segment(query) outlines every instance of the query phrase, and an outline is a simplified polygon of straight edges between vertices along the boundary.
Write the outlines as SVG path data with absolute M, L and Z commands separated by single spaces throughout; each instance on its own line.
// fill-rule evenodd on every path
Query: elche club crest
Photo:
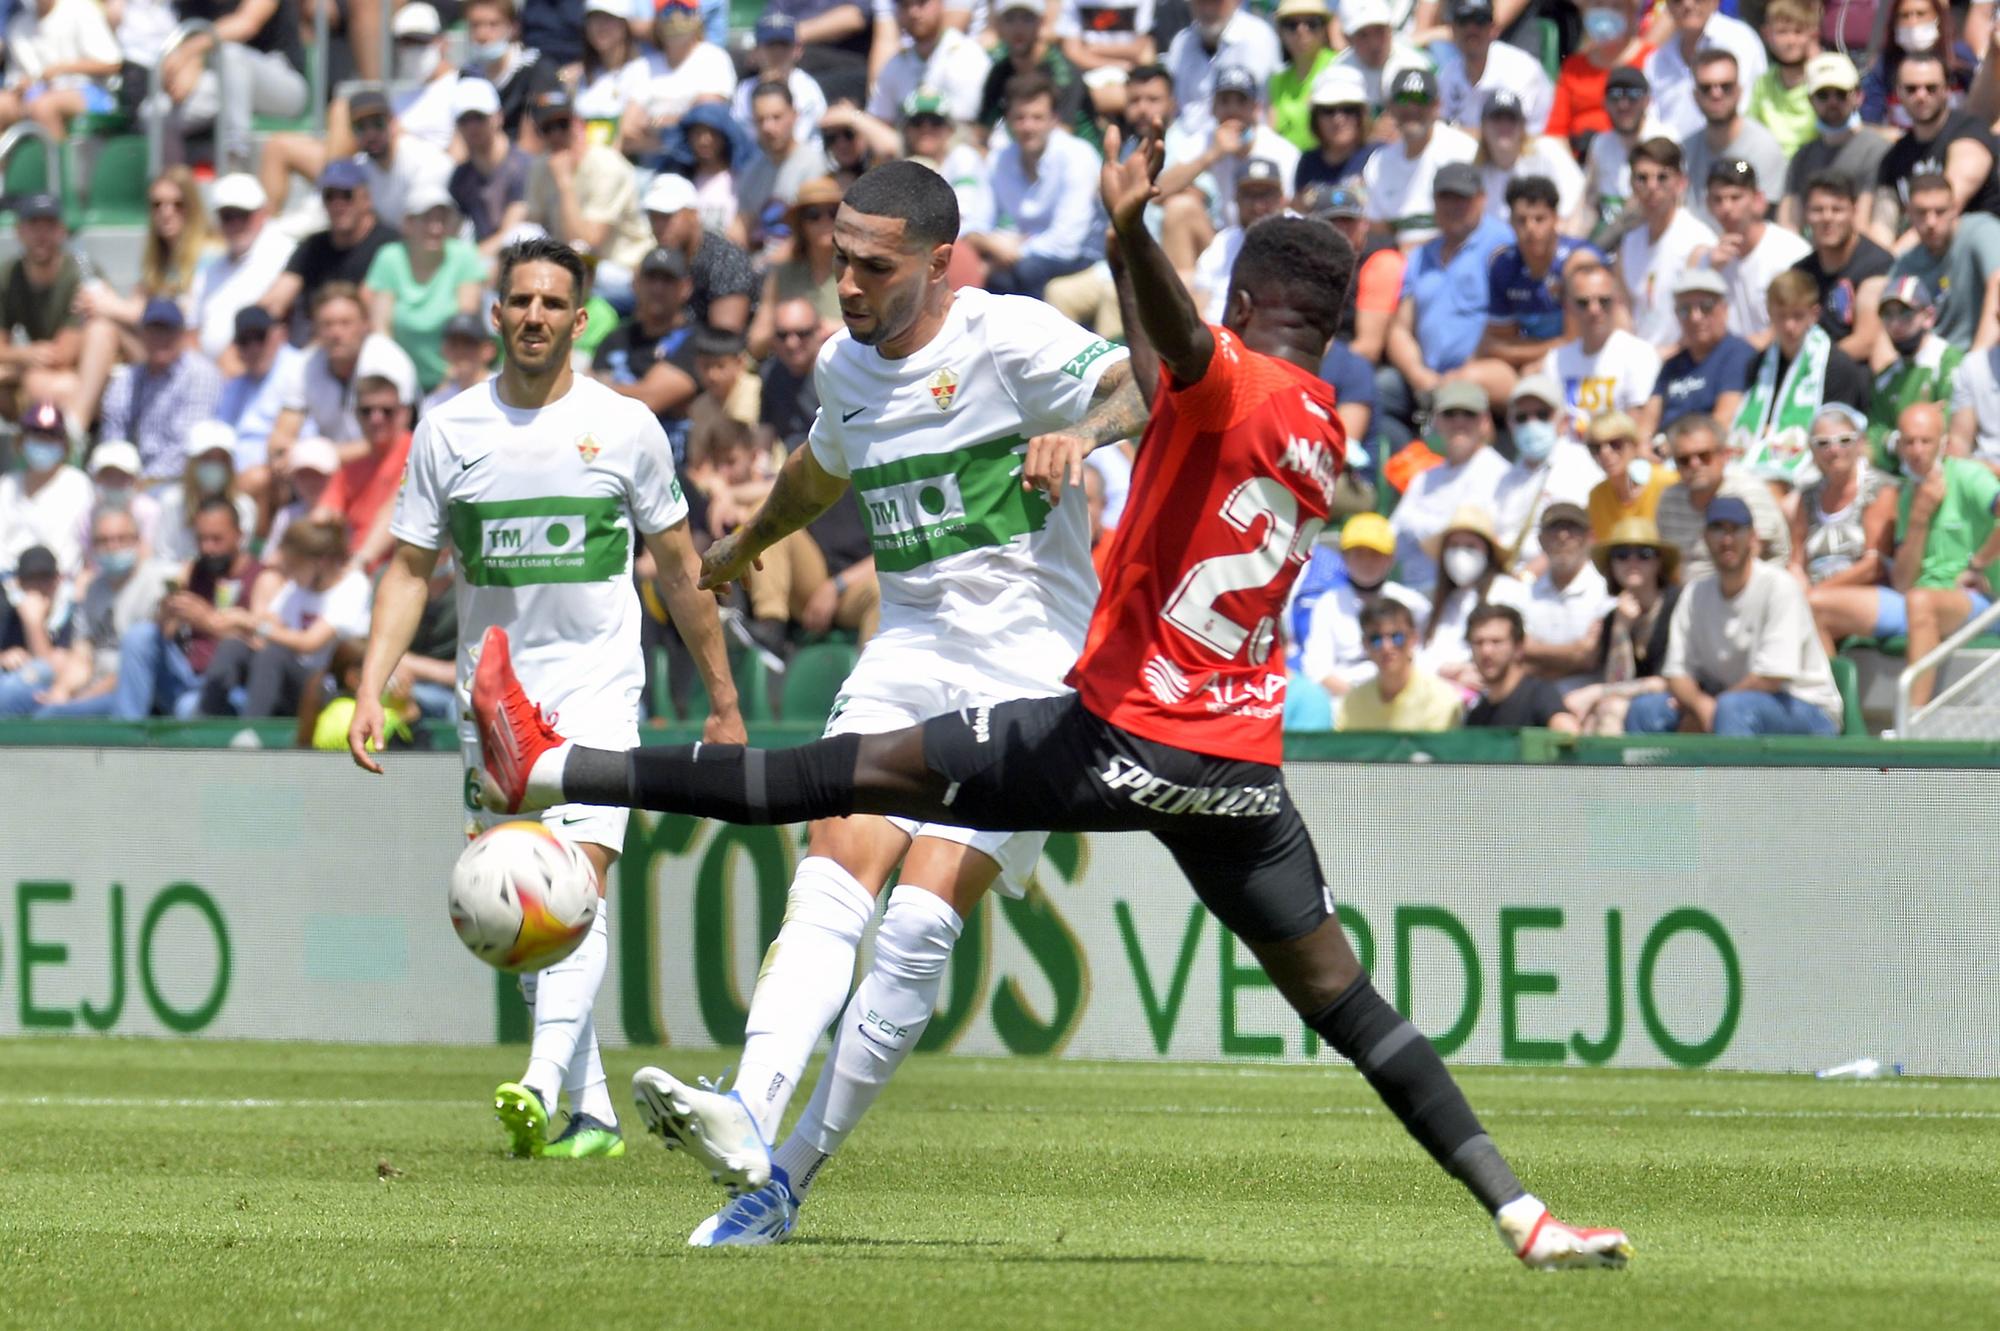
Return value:
M 949 410 L 953 404 L 959 383 L 959 378 L 951 368 L 941 368 L 927 380 L 928 390 L 936 406 L 941 412 Z
M 586 465 L 593 463 L 602 450 L 602 446 L 593 434 L 586 432 L 578 437 L 575 442 L 575 446 L 580 457 Z

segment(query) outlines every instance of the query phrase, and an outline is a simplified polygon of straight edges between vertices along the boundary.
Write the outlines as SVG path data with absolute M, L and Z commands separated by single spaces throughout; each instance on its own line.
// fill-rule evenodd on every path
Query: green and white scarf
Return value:
M 1809 429 L 1821 406 L 1832 341 L 1824 329 L 1816 325 L 1809 330 L 1781 385 L 1776 381 L 1780 352 L 1775 339 L 1761 356 L 1754 385 L 1747 391 L 1731 432 L 1729 441 L 1751 474 L 1797 486 L 1808 483 L 1818 475 L 1809 453 Z

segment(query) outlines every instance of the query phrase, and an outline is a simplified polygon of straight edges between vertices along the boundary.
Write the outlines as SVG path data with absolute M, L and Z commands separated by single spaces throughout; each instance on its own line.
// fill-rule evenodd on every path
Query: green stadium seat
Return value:
M 147 139 L 141 135 L 122 135 L 99 143 L 80 215 L 80 225 L 146 226 L 149 214 L 147 199 L 151 178 Z
M 1557 24 L 1549 18 L 1540 18 L 1535 21 L 1539 34 L 1540 58 L 1545 70 L 1552 82 L 1558 78 L 1561 61 L 1560 46 L 1560 34 Z
M 803 647 L 794 655 L 787 669 L 780 706 L 781 717 L 786 721 L 819 723 L 827 718 L 842 685 L 858 659 L 858 652 L 848 643 L 825 641 Z
M 1855 663 L 1844 656 L 1837 656 L 1830 661 L 1833 678 L 1841 696 L 1843 716 L 1842 734 L 1851 737 L 1864 737 L 1871 734 L 1862 714 L 1858 671 Z
M 740 712 L 747 725 L 776 720 L 771 697 L 770 675 L 760 656 L 751 651 L 735 650 L 732 657 L 732 674 L 738 690 Z M 671 654 L 663 647 L 654 647 L 652 662 L 652 715 L 672 721 L 675 717 L 670 680 Z M 705 685 L 697 672 L 691 680 L 688 701 L 691 720 L 700 720 L 706 713 L 710 699 Z
M 6 160 L 4 180 L 6 195 L 13 197 L 40 192 L 49 188 L 49 166 L 46 148 L 43 142 L 36 138 L 23 138 L 11 152 Z

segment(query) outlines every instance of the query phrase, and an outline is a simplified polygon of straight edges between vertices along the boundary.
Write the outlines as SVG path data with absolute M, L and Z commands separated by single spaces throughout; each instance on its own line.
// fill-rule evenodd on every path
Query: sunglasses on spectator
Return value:
M 774 330 L 774 336 L 777 340 L 787 342 L 802 342 L 810 339 L 815 331 L 811 328 L 781 329 Z
M 262 345 L 266 339 L 267 334 L 259 333 L 257 334 L 239 335 L 232 339 L 235 346 L 240 349 L 256 348 Z
M 1716 458 L 1717 452 L 1713 449 L 1703 449 L 1676 454 L 1676 464 L 1694 466 L 1705 466 Z
M 803 222 L 814 222 L 832 219 L 837 215 L 837 206 L 825 205 L 807 205 L 800 208 L 800 217 Z
M 1611 296 L 1601 296 L 1595 297 L 1581 296 L 1573 298 L 1572 303 L 1577 309 L 1591 309 L 1600 308 L 1608 310 L 1613 307 L 1614 301 Z
M 1536 421 L 1550 421 L 1554 419 L 1554 409 L 1539 409 L 1523 407 L 1515 409 L 1511 414 L 1510 419 L 1515 425 Z
M 247 223 L 252 215 L 251 211 L 234 208 L 224 208 L 217 211 L 217 218 L 218 224 L 224 227 L 231 227 Z M 157 203 L 155 207 L 163 206 Z
M 377 116 L 367 116 L 351 121 L 351 129 L 357 133 L 369 133 L 387 129 L 389 123 L 387 117 Z
M 1623 545 L 1611 548 L 1610 556 L 1613 561 L 1632 560 L 1651 562 L 1659 558 L 1659 551 L 1654 547 Z
M 1676 301 L 1675 308 L 1677 315 L 1684 317 L 1691 314 L 1707 315 L 1715 312 L 1722 307 L 1719 298 L 1710 297 Z
M 186 207 L 184 199 L 177 196 L 149 199 L 149 206 L 154 210 L 167 209 L 178 211 L 184 211 Z
M 1734 80 L 1717 82 L 1708 82 L 1698 81 L 1696 85 L 1698 92 L 1705 95 L 1722 95 L 1736 93 L 1738 83 Z
M 1648 94 L 1647 90 L 1632 88 L 1622 87 L 1606 91 L 1606 97 L 1607 101 L 1627 101 L 1634 102 L 1644 99 Z
M 1285 31 L 1314 30 L 1320 30 L 1325 28 L 1327 22 L 1322 18 L 1310 16 L 1295 16 L 1280 21 L 1278 26 Z
M 558 134 L 567 133 L 574 124 L 574 118 L 567 116 L 561 116 L 538 122 L 538 128 L 544 134 Z
M 1363 115 L 1364 109 L 1361 105 L 1352 103 L 1344 103 L 1339 105 L 1325 106 L 1313 106 L 1313 115 L 1340 116 L 1347 116 L 1359 119 Z
M 1940 94 L 1944 91 L 1945 85 L 1941 83 L 1905 83 L 1901 85 L 1900 90 L 1901 97 L 1907 98 L 1915 94 Z
M 823 140 L 829 142 L 841 139 L 851 139 L 855 137 L 854 130 L 845 126 L 822 129 L 821 134 Z
M 1810 93 L 1809 100 L 1813 103 L 1833 103 L 1845 100 L 1849 94 L 1845 90 L 1833 89 L 1823 89 Z
M 329 188 L 321 191 L 323 201 L 344 203 L 352 200 L 354 196 L 354 190 L 343 188 Z
M 399 405 L 389 404 L 375 404 L 373 405 L 363 405 L 357 408 L 357 416 L 364 419 L 393 416 L 401 409 Z
M 1366 636 L 1366 646 L 1371 649 L 1380 649 L 1387 645 L 1400 649 L 1407 646 L 1410 636 L 1402 630 L 1388 633 L 1373 633 Z
M 945 116 L 929 113 L 918 113 L 908 117 L 905 122 L 905 128 L 918 130 L 946 128 L 950 123 Z
M 1854 447 L 1859 441 L 1861 436 L 1857 433 L 1848 432 L 1836 435 L 1812 438 L 1811 445 L 1815 448 L 1836 449 Z

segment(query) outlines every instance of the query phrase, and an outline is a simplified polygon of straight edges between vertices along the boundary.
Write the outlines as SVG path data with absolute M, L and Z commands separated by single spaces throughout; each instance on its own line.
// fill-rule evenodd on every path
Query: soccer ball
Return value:
M 491 828 L 470 843 L 458 859 L 450 878 L 449 911 L 452 925 L 465 946 L 482 961 L 507 972 L 536 972 L 561 960 L 577 948 L 592 926 L 600 900 L 593 868 L 579 848 L 558 838 L 539 822 L 511 821 Z

